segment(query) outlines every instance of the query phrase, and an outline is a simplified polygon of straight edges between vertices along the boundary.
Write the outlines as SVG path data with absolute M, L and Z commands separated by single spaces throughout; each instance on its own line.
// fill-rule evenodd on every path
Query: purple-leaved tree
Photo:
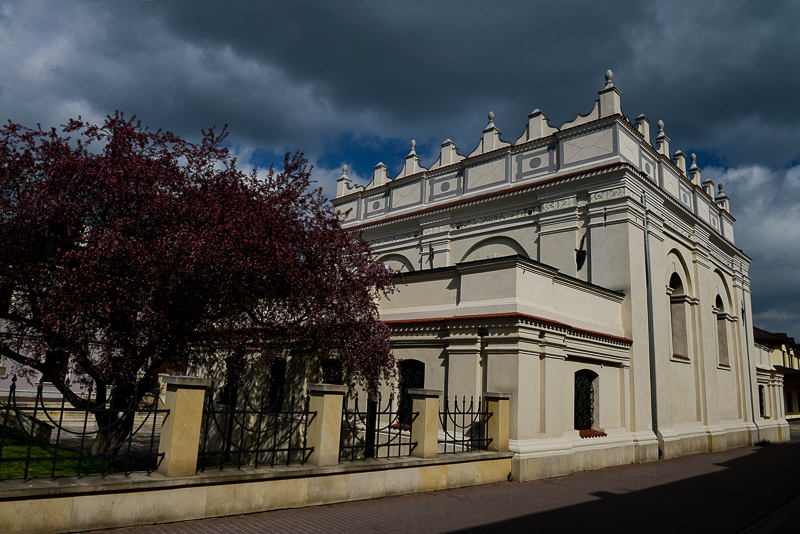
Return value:
M 226 135 L 204 130 L 202 142 L 194 145 L 169 132 L 152 132 L 118 112 L 99 126 L 75 119 L 59 130 L 28 129 L 11 122 L 0 131 L 0 354 L 50 381 L 74 405 L 86 405 L 64 385 L 67 372 L 97 387 L 97 403 L 107 400 L 107 386 L 116 380 L 120 403 L 131 400 L 138 375 L 140 397 L 157 386 L 157 372 L 166 365 L 209 364 L 234 354 L 249 354 L 248 363 L 261 366 L 278 353 L 313 359 L 335 354 L 353 380 L 369 385 L 392 375 L 394 367 L 387 327 L 378 320 L 377 300 L 392 291 L 391 273 L 373 258 L 357 231 L 342 230 L 339 219 L 319 190 L 311 190 L 310 168 L 301 153 L 286 154 L 281 172 L 272 171 L 263 179 L 241 172 L 222 143 Z M 95 453 L 119 443 L 131 431 L 132 417 L 95 441 Z

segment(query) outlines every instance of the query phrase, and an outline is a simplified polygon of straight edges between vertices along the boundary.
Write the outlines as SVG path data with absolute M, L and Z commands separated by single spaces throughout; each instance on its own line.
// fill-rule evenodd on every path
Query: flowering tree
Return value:
M 310 169 L 301 153 L 286 154 L 282 172 L 269 171 L 265 179 L 239 171 L 222 143 L 226 133 L 204 132 L 200 144 L 188 143 L 172 133 L 152 132 L 118 112 L 99 126 L 74 119 L 61 130 L 27 129 L 11 122 L 0 131 L 0 354 L 27 369 L 39 372 L 75 405 L 86 406 L 64 383 L 68 371 L 85 383 L 94 382 L 100 403 L 107 399 L 106 385 L 116 381 L 120 399 L 131 399 L 138 376 L 140 397 L 156 387 L 158 371 L 168 364 L 213 364 L 221 357 L 246 354 L 245 365 L 259 365 L 275 355 L 290 353 L 307 357 L 336 354 L 351 377 L 367 385 L 390 376 L 394 368 L 387 327 L 378 320 L 377 299 L 393 290 L 389 272 L 370 256 L 369 247 L 356 232 L 343 230 L 337 216 L 319 190 L 310 190 Z M 117 444 L 129 432 L 132 419 L 102 440 Z

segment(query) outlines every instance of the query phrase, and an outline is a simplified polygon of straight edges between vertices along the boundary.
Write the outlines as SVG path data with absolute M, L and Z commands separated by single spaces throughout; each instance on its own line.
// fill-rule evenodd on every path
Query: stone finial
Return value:
M 348 165 L 344 164 L 342 167 L 342 175 L 337 180 L 337 198 L 346 195 L 349 189 L 352 182 L 348 175 Z
M 426 170 L 420 163 L 420 160 L 415 150 L 416 144 L 416 140 L 411 140 L 411 149 L 409 153 L 406 157 L 404 166 L 400 173 L 396 178 L 400 178 L 414 174 Z
M 656 139 L 657 145 L 658 143 L 657 150 L 658 152 L 668 157 L 670 156 L 669 151 L 669 139 L 666 135 L 664 131 L 664 124 L 663 120 L 659 120 L 657 124 L 658 128 L 658 133 Z
M 695 153 L 692 153 L 690 157 L 691 161 L 690 171 L 697 171 L 701 170 L 697 167 L 696 160 L 697 157 Z
M 600 94 L 599 107 L 600 118 L 617 114 L 621 114 L 621 101 L 620 103 L 621 92 L 615 86 L 613 82 L 613 72 L 608 69 L 605 75 L 606 84 L 602 90 L 598 92 Z
M 613 73 L 610 69 L 606 71 L 605 76 L 606 85 L 605 85 L 604 89 L 610 89 L 614 87 L 613 81 L 613 77 L 614 77 Z
M 685 176 L 686 172 L 686 164 L 685 166 L 686 156 L 682 151 L 678 150 L 673 154 L 672 159 L 675 164 L 681 171 Z
M 730 210 L 729 202 L 729 198 L 724 192 L 723 187 L 723 183 L 721 182 L 717 185 L 718 189 L 718 193 L 715 199 L 716 204 L 723 209 L 729 212 Z
M 693 183 L 699 186 L 701 185 L 701 169 L 697 166 L 696 161 L 696 154 L 692 153 L 690 157 L 691 159 L 691 165 L 689 171 L 690 176 Z
M 650 133 L 650 120 L 643 114 L 641 114 L 636 118 L 637 128 L 639 132 L 643 136 L 645 141 L 649 144 L 651 144 Z
M 494 114 L 491 110 L 488 114 L 489 121 L 487 126 L 483 131 L 483 137 L 477 148 L 469 156 L 474 156 L 495 150 L 506 146 L 510 146 L 510 143 L 505 142 L 500 139 L 500 132 L 494 123 Z

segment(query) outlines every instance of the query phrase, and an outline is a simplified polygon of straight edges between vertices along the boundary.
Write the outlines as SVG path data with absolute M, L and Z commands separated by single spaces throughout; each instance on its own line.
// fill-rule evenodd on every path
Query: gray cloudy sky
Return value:
M 556 126 L 590 110 L 609 67 L 622 94 L 623 111 L 632 118 L 644 112 L 654 122 L 664 119 L 673 150 L 696 152 L 705 177 L 724 182 L 736 218 L 737 245 L 755 260 L 751 269 L 756 326 L 800 337 L 800 280 L 797 275 L 800 254 L 800 30 L 800 3 L 793 1 L 570 1 L 548 2 L 422 1 L 384 2 L 371 0 L 340 2 L 302 1 L 35 0 L 0 2 L 0 118 L 27 124 L 59 125 L 78 115 L 98 122 L 118 108 L 150 125 L 196 140 L 202 127 L 229 125 L 231 146 L 244 166 L 267 166 L 286 150 L 302 149 L 315 165 L 315 177 L 329 194 L 344 162 L 351 166 L 350 176 L 364 184 L 379 160 L 397 174 L 413 137 L 425 166 L 432 164 L 442 141 L 451 137 L 465 154 L 475 148 L 490 109 L 506 139 L 517 139 L 534 107 L 542 109 Z

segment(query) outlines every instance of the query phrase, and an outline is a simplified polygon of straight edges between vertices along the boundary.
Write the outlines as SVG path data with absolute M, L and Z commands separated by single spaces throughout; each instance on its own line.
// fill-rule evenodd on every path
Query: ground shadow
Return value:
M 527 483 L 506 486 L 506 506 L 512 501 L 521 514 L 514 518 L 470 528 L 453 530 L 453 534 L 525 532 L 682 532 L 727 533 L 740 532 L 791 501 L 800 494 L 800 442 L 793 440 L 785 444 L 767 444 L 751 448 L 748 452 L 713 464 L 708 460 L 725 454 L 659 462 L 659 468 L 645 476 L 637 472 L 638 466 L 615 468 L 615 474 L 606 469 L 599 477 L 588 473 L 544 481 L 532 482 L 530 490 L 525 487 Z M 551 509 L 525 514 L 526 507 L 535 510 L 537 498 L 558 499 L 558 492 L 562 491 L 574 501 L 574 485 L 583 485 L 587 502 L 553 509 L 553 505 L 541 503 Z M 800 533 L 799 514 L 789 509 L 787 518 L 776 531 Z M 691 476 L 702 462 L 707 470 L 716 466 L 723 469 L 698 476 Z M 672 482 L 658 483 L 658 472 Z M 604 490 L 602 484 L 612 484 L 614 492 Z M 683 470 L 688 477 L 677 480 Z M 642 477 L 656 477 L 649 481 Z M 540 487 L 549 484 L 549 488 Z

